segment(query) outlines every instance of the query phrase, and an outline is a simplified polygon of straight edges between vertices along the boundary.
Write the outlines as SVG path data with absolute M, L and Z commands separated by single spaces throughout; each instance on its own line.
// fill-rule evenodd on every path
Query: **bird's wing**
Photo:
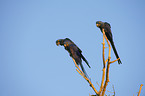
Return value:
M 70 44 L 74 44 L 72 45 L 76 46 L 80 53 L 82 52 L 80 48 L 72 41 L 68 38 L 64 38 L 66 39 L 64 40 Z
M 89 68 L 91 68 L 88 62 L 82 54 L 82 51 L 75 45 L 72 46 L 77 55 L 85 61 Z
M 111 27 L 109 23 L 104 23 L 104 28 L 105 34 L 110 42 L 113 42 L 113 38 L 111 30 Z

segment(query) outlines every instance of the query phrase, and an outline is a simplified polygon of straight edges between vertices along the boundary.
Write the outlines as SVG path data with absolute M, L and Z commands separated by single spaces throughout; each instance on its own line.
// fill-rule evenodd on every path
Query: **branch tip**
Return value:
M 141 84 L 140 87 L 139 91 L 137 96 L 141 96 L 140 95 L 143 84 Z

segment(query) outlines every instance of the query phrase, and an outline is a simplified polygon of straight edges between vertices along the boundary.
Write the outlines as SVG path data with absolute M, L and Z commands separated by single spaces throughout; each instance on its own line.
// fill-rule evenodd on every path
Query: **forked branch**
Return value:
M 106 69 L 106 80 L 105 80 L 105 83 L 103 87 L 102 93 L 101 96 L 104 96 L 106 90 L 106 87 L 107 87 L 109 80 L 110 59 L 111 59 L 110 53 L 111 54 L 111 47 L 109 42 L 105 34 L 104 30 L 103 30 L 103 44 L 105 44 L 105 42 L 104 42 L 104 37 L 106 39 L 107 42 L 109 47 L 109 53 L 108 53 L 108 63 L 107 62 L 103 60 L 103 64 L 105 64 L 105 68 L 103 67 L 103 69 Z M 105 45 L 103 46 L 103 51 L 105 47 Z M 107 63 L 107 69 L 106 69 L 106 63 Z M 102 54 L 105 55 L 105 54 Z M 104 53 L 104 52 L 103 52 Z M 104 57 L 104 56 L 103 56 Z M 104 74 L 103 74 L 104 75 Z M 102 81 L 103 81 L 103 80 Z
M 82 72 L 73 58 L 72 58 L 74 62 L 76 67 L 78 68 L 76 69 L 79 74 L 88 82 L 96 94 L 98 95 L 98 92 L 88 77 L 87 78 L 83 72 Z

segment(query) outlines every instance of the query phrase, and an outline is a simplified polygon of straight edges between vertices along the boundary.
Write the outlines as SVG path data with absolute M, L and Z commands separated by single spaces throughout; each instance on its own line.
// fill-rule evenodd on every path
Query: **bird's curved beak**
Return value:
M 60 44 L 60 43 L 57 39 L 56 44 L 58 47 Z
M 56 45 L 59 46 L 60 44 L 60 42 L 57 42 Z
M 101 24 L 96 24 L 97 27 L 101 26 L 99 25 Z

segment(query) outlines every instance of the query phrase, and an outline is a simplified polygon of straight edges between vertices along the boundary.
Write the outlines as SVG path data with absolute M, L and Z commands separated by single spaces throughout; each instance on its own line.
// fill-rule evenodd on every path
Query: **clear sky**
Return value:
M 68 37 L 77 44 L 90 64 L 91 68 L 90 70 L 83 61 L 83 63 L 87 72 L 91 78 L 91 80 L 97 89 L 99 89 L 97 82 L 100 84 L 102 72 L 102 34 L 96 26 L 96 21 L 106 21 L 110 23 L 112 31 L 115 44 L 118 52 L 123 64 L 119 66 L 117 62 L 116 62 L 111 65 L 110 70 L 110 82 L 107 88 L 108 91 L 112 91 L 112 84 L 115 88 L 116 96 L 133 96 L 133 94 L 136 96 L 139 90 L 140 84 L 145 84 L 145 61 L 144 63 L 145 55 L 145 29 L 144 31 L 145 25 L 145 0 L 0 0 L 0 96 L 87 96 L 94 93 L 89 84 L 77 73 L 73 60 L 69 56 L 68 52 L 61 46 L 56 46 L 55 41 L 58 39 L 62 39 Z M 143 85 L 142 89 L 141 96 L 145 96 L 145 88 Z M 111 61 L 116 59 L 114 54 L 112 50 L 111 55 L 112 56 Z M 112 94 L 107 92 L 106 94 Z

